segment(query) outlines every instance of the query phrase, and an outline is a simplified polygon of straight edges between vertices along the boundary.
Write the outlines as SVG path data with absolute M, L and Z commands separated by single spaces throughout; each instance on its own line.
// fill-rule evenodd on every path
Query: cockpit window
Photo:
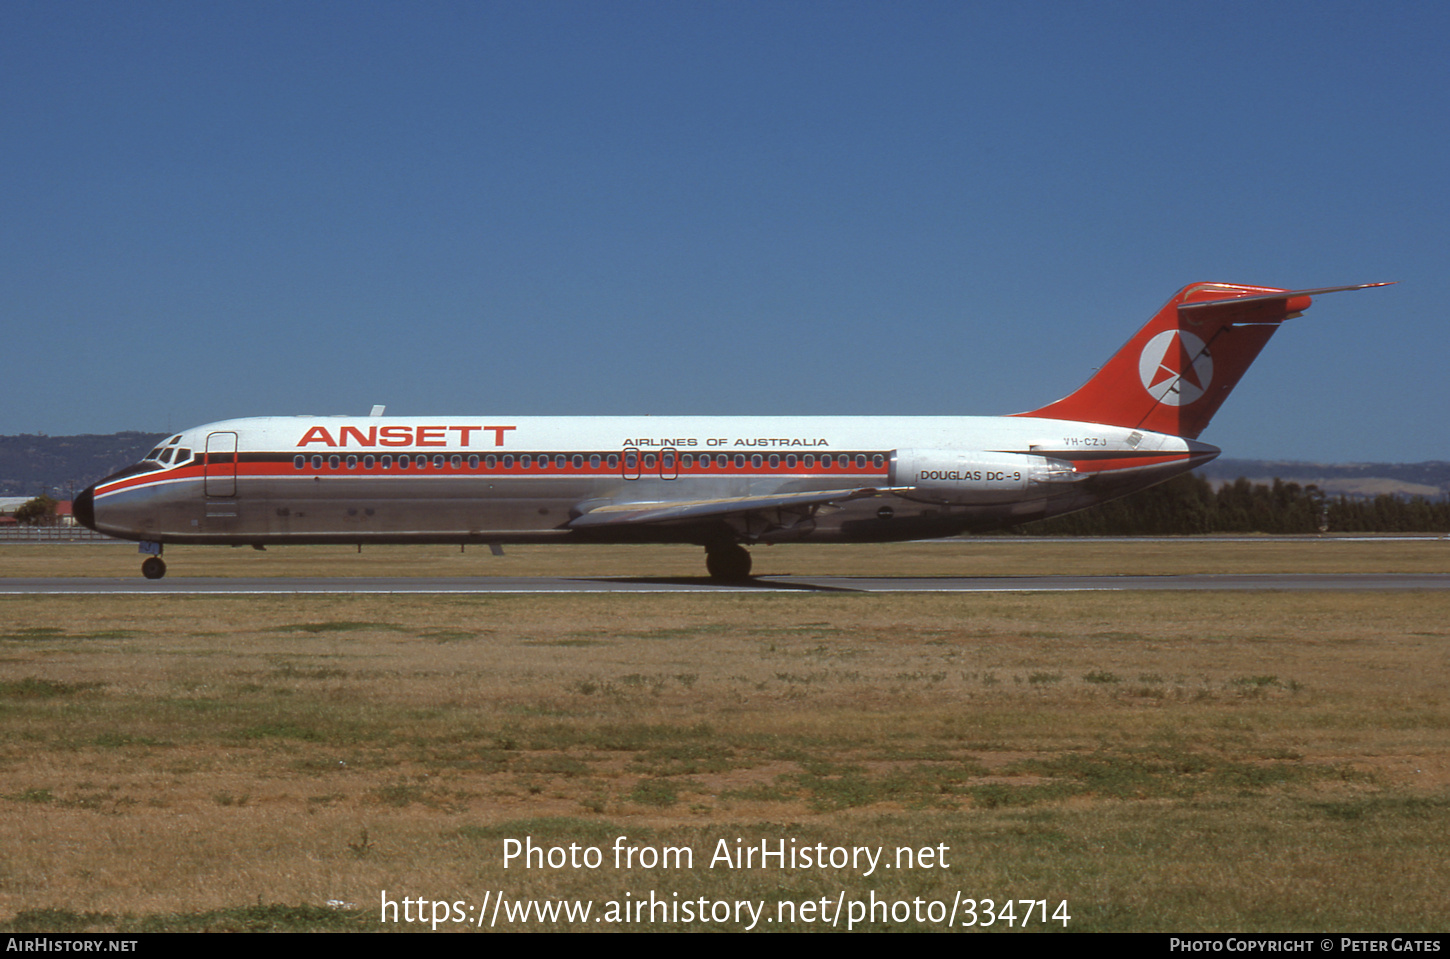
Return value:
M 142 462 L 154 462 L 165 465 L 173 462 L 177 465 L 189 461 L 190 457 L 189 450 L 183 449 L 179 451 L 175 448 L 182 438 L 182 434 L 176 434 L 163 443 L 155 447 L 142 458 Z
M 190 462 L 191 458 L 191 450 L 188 448 L 179 448 L 174 459 L 174 465 L 181 465 Z

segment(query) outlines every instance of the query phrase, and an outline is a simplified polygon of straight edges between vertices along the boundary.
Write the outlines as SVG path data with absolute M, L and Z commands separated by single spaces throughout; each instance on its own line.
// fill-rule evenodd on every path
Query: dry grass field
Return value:
M 1445 930 L 1450 820 L 1450 593 L 1167 593 L 1037 594 L 752 594 L 328 597 L 3 597 L 0 612 L 0 930 L 420 929 L 378 920 L 381 896 L 456 902 L 573 898 L 605 905 L 648 896 L 676 900 L 783 902 L 1013 900 L 1067 901 L 1068 930 Z M 997 541 L 881 547 L 780 547 L 755 552 L 760 573 L 1446 571 L 1450 543 L 1044 543 Z M 589 573 L 699 575 L 698 550 L 468 550 L 232 550 L 167 550 L 174 575 L 308 575 Z M 711 868 L 718 843 L 945 848 L 946 868 Z M 135 553 L 121 546 L 6 547 L 0 575 L 135 575 Z M 505 841 L 528 837 L 540 845 L 601 849 L 601 869 L 504 867 Z M 639 922 L 497 921 L 500 928 L 738 929 L 748 924 L 644 917 Z M 612 848 L 622 835 L 625 847 L 692 849 L 691 868 L 614 868 Z M 868 920 L 860 928 L 943 928 L 927 914 Z M 803 916 L 763 928 L 819 928 Z

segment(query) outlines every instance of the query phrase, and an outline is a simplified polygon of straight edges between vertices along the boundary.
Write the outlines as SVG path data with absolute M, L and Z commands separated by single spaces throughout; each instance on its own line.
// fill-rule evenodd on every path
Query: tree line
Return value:
M 1292 534 L 1326 532 L 1343 533 L 1367 532 L 1388 533 L 1450 532 L 1450 499 L 1381 495 L 1371 498 L 1331 497 L 1313 484 L 1304 485 L 1275 479 L 1272 484 L 1253 484 L 1243 477 L 1215 488 L 1198 474 L 1186 474 L 1144 491 L 1079 512 L 1025 525 L 1021 531 L 1030 535 L 1178 535 L 1224 533 Z

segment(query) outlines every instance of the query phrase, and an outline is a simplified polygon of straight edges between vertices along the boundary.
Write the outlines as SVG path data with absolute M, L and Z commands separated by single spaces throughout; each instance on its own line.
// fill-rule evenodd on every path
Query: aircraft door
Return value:
M 639 449 L 632 447 L 626 447 L 621 458 L 622 477 L 626 480 L 637 480 L 641 477 L 640 454 Z
M 238 436 L 235 432 L 223 431 L 208 434 L 203 459 L 204 489 L 206 497 L 234 497 L 236 492 Z

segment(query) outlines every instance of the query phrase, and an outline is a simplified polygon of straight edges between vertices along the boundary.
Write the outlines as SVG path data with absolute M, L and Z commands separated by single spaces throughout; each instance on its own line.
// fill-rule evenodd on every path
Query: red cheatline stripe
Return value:
M 468 467 L 466 458 L 460 467 L 451 466 L 451 458 L 441 467 L 434 466 L 430 457 L 426 467 L 399 468 L 363 467 L 360 455 L 356 467 L 348 468 L 344 455 L 336 468 L 329 466 L 330 455 L 324 457 L 321 468 L 312 467 L 310 454 L 301 470 L 289 459 L 283 462 L 240 462 L 235 473 L 239 477 L 278 477 L 309 478 L 317 475 L 338 478 L 413 478 L 474 476 L 481 477 L 620 477 L 626 470 L 630 476 L 659 477 L 661 465 L 625 467 L 621 464 L 610 468 L 605 459 L 598 468 L 587 464 L 577 468 L 571 462 L 562 467 L 555 466 L 551 457 L 548 467 L 540 467 L 537 462 L 527 468 L 515 464 L 511 469 L 498 465 L 490 469 L 481 461 L 477 468 Z M 783 461 L 772 469 L 766 455 L 760 467 L 753 467 L 748 455 L 744 467 L 736 467 L 732 458 L 726 466 L 687 466 L 663 467 L 664 471 L 679 476 L 804 476 L 829 478 L 835 476 L 885 476 L 887 467 L 874 467 L 869 458 L 865 467 L 857 467 L 853 455 L 848 466 L 787 467 Z M 204 478 L 201 464 L 192 464 L 181 468 L 131 477 L 97 488 L 98 496 L 126 490 Z M 222 471 L 226 464 L 213 464 L 212 481 L 224 480 L 229 474 Z

